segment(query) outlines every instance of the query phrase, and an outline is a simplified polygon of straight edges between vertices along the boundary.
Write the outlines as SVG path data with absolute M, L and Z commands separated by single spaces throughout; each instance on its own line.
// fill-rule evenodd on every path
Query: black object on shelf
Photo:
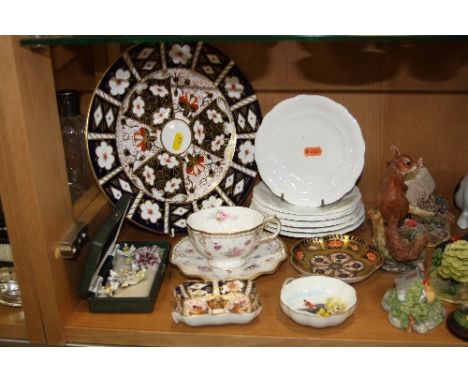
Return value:
M 0 202 L 0 244 L 10 243 L 9 242 L 8 237 L 8 233 L 4 216 L 1 203 L 1 199 Z
M 460 307 L 449 315 L 447 319 L 447 326 L 450 331 L 456 336 L 464 340 L 464 341 L 468 341 L 468 305 Z

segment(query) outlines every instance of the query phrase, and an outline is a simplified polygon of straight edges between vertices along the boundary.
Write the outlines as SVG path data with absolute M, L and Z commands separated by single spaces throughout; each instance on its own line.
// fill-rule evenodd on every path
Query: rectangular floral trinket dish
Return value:
M 177 323 L 182 322 L 190 326 L 216 325 L 233 324 L 245 324 L 251 321 L 260 314 L 262 308 L 258 298 L 256 283 L 249 280 L 231 280 L 229 281 L 188 281 L 177 286 L 174 291 L 176 304 L 172 313 L 173 320 Z

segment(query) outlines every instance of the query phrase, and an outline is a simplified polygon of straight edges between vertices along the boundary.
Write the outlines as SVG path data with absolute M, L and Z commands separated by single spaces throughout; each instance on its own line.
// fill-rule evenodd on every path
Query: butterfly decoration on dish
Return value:
M 319 275 L 332 277 L 343 280 L 348 283 L 355 283 L 365 279 L 382 266 L 384 260 L 382 255 L 373 247 L 363 240 L 354 236 L 346 235 L 332 235 L 330 236 L 321 237 L 310 239 L 304 239 L 296 243 L 291 250 L 291 263 L 294 268 L 302 274 L 307 275 Z
M 186 219 L 190 213 L 199 209 L 224 205 L 241 205 L 253 185 L 257 172 L 254 154 L 255 135 L 262 118 L 256 96 L 249 82 L 232 60 L 215 48 L 202 42 L 194 43 L 147 43 L 134 46 L 125 52 L 108 69 L 95 90 L 88 115 L 86 137 L 90 162 L 96 179 L 101 189 L 112 203 L 116 203 L 125 192 L 135 196 L 126 218 L 139 225 L 157 233 L 186 232 Z

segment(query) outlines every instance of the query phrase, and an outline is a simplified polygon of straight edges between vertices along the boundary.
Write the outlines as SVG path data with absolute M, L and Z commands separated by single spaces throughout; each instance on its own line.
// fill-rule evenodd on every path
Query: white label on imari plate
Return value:
M 192 133 L 188 125 L 184 121 L 180 120 L 170 120 L 164 127 L 162 131 L 161 138 L 163 146 L 166 150 L 172 154 L 176 154 L 177 155 L 185 152 L 190 146 L 192 137 Z

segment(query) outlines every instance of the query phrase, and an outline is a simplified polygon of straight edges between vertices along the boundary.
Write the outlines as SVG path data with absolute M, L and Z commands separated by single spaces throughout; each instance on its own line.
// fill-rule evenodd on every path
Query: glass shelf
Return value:
M 307 41 L 347 41 L 351 40 L 355 41 L 364 40 L 416 40 L 467 40 L 468 36 L 450 35 L 400 35 L 396 36 L 372 35 L 367 36 L 365 35 L 144 35 L 131 35 L 127 36 L 121 35 L 101 35 L 97 36 L 89 35 L 61 36 L 27 36 L 21 39 L 21 45 L 28 46 L 77 45 L 100 44 L 110 43 L 127 44 L 135 44 L 149 42 L 174 42 L 185 41 L 189 42 L 204 41 L 280 41 L 284 40 Z

